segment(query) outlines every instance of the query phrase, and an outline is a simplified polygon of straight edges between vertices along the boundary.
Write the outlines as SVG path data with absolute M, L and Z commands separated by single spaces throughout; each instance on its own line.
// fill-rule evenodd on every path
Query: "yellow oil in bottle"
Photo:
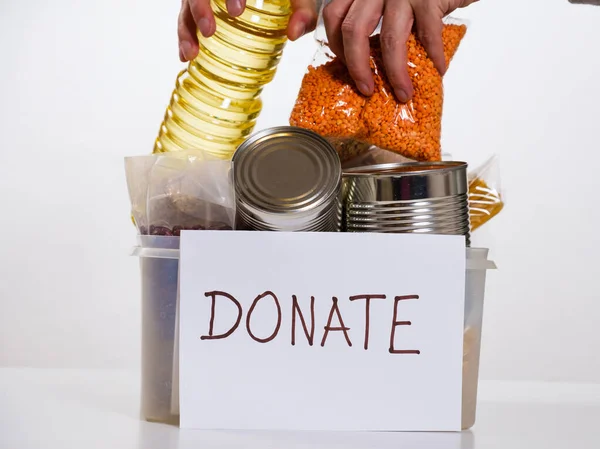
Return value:
M 155 143 L 154 153 L 188 150 L 201 150 L 218 159 L 230 159 L 237 148 L 252 132 L 262 108 L 260 94 L 264 86 L 273 79 L 287 39 L 286 31 L 291 12 L 290 0 L 247 0 L 245 12 L 240 16 L 232 19 L 227 12 L 225 0 L 210 0 L 216 21 L 216 33 L 208 39 L 199 34 L 199 54 L 178 76 L 175 89 Z

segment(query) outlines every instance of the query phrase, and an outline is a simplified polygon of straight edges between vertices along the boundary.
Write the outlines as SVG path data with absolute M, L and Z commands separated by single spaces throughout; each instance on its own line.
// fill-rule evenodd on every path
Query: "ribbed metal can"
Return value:
M 314 132 L 299 128 L 285 126 L 267 129 L 254 134 L 239 147 L 233 157 L 233 179 L 236 197 L 236 229 L 241 230 L 304 232 L 336 232 L 340 230 L 341 212 L 341 163 L 336 151 L 329 142 Z
M 465 235 L 466 245 L 470 247 L 470 227 L 468 197 L 467 163 L 461 162 L 428 162 L 426 163 L 385 164 L 349 169 L 344 172 L 342 178 L 342 232 L 425 233 L 449 235 Z

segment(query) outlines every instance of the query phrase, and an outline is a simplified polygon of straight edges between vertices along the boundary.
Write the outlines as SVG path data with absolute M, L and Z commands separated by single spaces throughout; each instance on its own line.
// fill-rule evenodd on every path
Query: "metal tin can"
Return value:
M 336 151 L 329 142 L 314 132 L 299 128 L 284 126 L 264 130 L 253 135 L 239 147 L 233 157 L 233 178 L 236 196 L 236 229 L 243 230 L 332 232 L 339 231 L 341 215 L 341 163 Z
M 467 246 L 470 246 L 470 228 L 468 198 L 467 164 L 463 162 L 428 162 L 426 163 L 396 163 L 354 168 L 345 171 L 342 180 L 343 213 L 342 222 L 342 231 L 349 232 L 425 233 L 465 236 Z

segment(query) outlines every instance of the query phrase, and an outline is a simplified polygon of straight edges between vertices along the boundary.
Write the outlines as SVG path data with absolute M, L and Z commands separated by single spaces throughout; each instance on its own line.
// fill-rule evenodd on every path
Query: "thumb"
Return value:
M 291 2 L 293 13 L 290 19 L 287 33 L 290 40 L 295 41 L 307 33 L 313 31 L 316 25 L 318 17 L 316 0 L 292 0 Z

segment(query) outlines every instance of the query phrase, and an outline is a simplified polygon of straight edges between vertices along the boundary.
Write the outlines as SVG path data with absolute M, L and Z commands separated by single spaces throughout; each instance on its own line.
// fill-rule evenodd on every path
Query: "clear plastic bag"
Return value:
M 408 69 L 414 88 L 413 99 L 404 105 L 396 99 L 385 73 L 378 31 L 371 37 L 371 56 L 370 61 L 375 81 L 375 91 L 371 97 L 362 96 L 355 86 L 346 67 L 329 49 L 321 20 L 315 34 L 319 48 L 303 80 L 290 120 L 290 125 L 310 129 L 327 138 L 334 144 L 343 162 L 368 152 L 372 146 L 393 151 L 409 159 L 420 161 L 441 161 L 441 124 L 443 101 L 443 79 L 413 33 L 407 42 L 408 56 Z M 466 24 L 447 17 L 443 30 L 444 51 L 448 66 L 467 30 Z
M 382 149 L 374 146 L 370 146 L 365 151 L 357 152 L 355 156 L 346 158 L 342 164 L 342 169 L 344 170 L 354 168 L 384 164 L 395 163 L 413 163 L 418 161 L 410 159 L 392 151 Z M 451 161 L 453 156 L 447 153 L 443 153 L 441 159 L 444 161 Z
M 125 158 L 125 166 L 133 219 L 141 235 L 180 235 L 180 231 L 185 229 L 230 230 L 234 227 L 235 212 L 234 195 L 230 177 L 231 161 L 207 160 L 193 152 L 176 152 Z
M 469 212 L 471 224 L 471 233 L 477 229 L 501 212 L 505 205 L 505 198 L 501 188 L 500 171 L 498 157 L 494 154 L 484 164 L 468 173 L 468 182 Z M 411 163 L 415 161 L 391 151 L 371 146 L 365 151 L 343 162 L 341 167 L 345 170 L 358 167 L 364 167 L 392 163 Z M 442 160 L 448 161 L 453 159 L 450 154 L 442 154 Z
M 500 213 L 505 205 L 505 199 L 501 188 L 500 171 L 498 157 L 494 155 L 478 168 L 469 173 L 469 206 L 471 226 L 471 233 L 479 228 Z

